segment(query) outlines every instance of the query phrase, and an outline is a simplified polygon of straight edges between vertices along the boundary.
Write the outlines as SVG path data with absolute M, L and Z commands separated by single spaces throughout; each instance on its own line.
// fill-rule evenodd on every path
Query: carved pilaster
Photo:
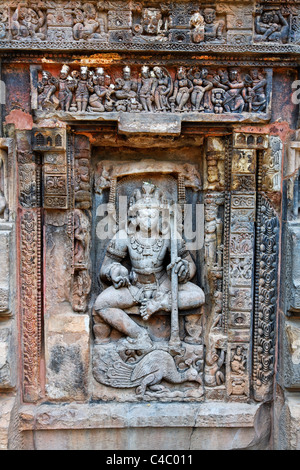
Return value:
M 39 157 L 32 152 L 31 132 L 27 131 L 16 131 L 19 185 L 19 209 L 18 213 L 19 227 L 19 239 L 20 259 L 19 278 L 21 322 L 23 369 L 23 396 L 25 401 L 33 402 L 38 399 L 40 392 L 40 370 L 41 348 L 42 290 L 42 217 L 40 206 L 41 198 L 40 170 Z
M 39 209 L 34 210 L 26 209 L 20 210 L 20 248 L 21 252 L 20 275 L 20 286 L 22 331 L 23 361 L 23 395 L 25 401 L 35 401 L 39 398 L 40 380 L 40 363 L 41 341 L 41 237 L 41 213 Z
M 277 290 L 279 225 L 278 216 L 268 200 L 262 195 L 258 193 L 257 219 L 256 242 L 257 252 L 256 275 L 255 298 L 254 323 L 253 350 L 253 377 L 254 395 L 257 400 L 267 400 L 272 396 L 275 361 L 276 321 Z

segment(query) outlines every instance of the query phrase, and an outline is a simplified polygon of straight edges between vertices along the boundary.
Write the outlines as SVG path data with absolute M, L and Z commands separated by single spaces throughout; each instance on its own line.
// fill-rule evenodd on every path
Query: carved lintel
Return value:
M 181 120 L 179 116 L 175 116 L 171 121 L 168 116 L 154 115 L 135 114 L 131 114 L 127 115 L 121 114 L 119 119 L 118 126 L 118 130 L 120 134 L 130 134 L 135 133 L 150 134 L 159 134 L 177 136 L 181 134 Z

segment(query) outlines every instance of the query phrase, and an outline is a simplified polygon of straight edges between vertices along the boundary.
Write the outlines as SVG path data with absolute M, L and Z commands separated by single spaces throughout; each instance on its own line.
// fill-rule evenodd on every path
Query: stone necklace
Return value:
M 130 241 L 132 249 L 137 251 L 138 253 L 143 255 L 144 256 L 150 256 L 155 252 L 159 252 L 163 244 L 163 239 L 158 239 L 152 244 L 148 244 L 144 243 L 139 240 L 133 235 L 130 237 Z

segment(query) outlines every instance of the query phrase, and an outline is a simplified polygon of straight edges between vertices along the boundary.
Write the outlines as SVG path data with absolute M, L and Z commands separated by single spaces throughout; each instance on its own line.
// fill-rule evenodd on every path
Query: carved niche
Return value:
M 198 192 L 201 188 L 200 177 L 195 167 L 190 164 L 176 164 L 164 162 L 156 162 L 146 161 L 113 164 L 103 161 L 98 167 L 95 180 L 95 191 L 102 195 L 109 188 L 108 207 L 108 216 L 115 226 L 114 235 L 106 246 L 100 273 L 102 290 L 95 300 L 93 310 L 95 343 L 93 353 L 93 375 L 98 382 L 113 389 L 135 389 L 135 393 L 127 395 L 130 400 L 140 399 L 201 400 L 203 396 L 203 349 L 201 307 L 206 299 L 202 290 L 195 281 L 196 265 L 182 236 L 182 207 L 186 200 L 186 187 Z M 98 238 L 102 231 L 98 228 L 97 232 Z
M 203 138 L 201 146 L 188 163 L 175 163 L 165 158 L 165 148 L 160 151 L 160 157 L 154 161 L 148 153 L 142 161 L 138 150 L 134 159 L 127 158 L 134 150 L 118 150 L 92 151 L 88 137 L 60 129 L 35 128 L 33 132 L 33 146 L 42 168 L 41 179 L 44 189 L 43 204 L 47 214 L 50 258 L 48 272 L 55 273 L 55 261 L 62 252 L 67 266 L 67 278 L 62 287 L 48 279 L 47 288 L 52 289 L 49 298 L 59 297 L 48 311 L 58 312 L 60 302 L 69 302 L 72 315 L 92 318 L 91 358 L 93 377 L 93 397 L 97 399 L 124 401 L 157 400 L 189 401 L 218 400 L 246 401 L 254 395 L 258 401 L 271 394 L 274 365 L 276 262 L 278 254 L 278 217 L 269 200 L 276 199 L 282 146 L 279 138 L 257 133 L 235 132 L 231 135 Z M 38 345 L 31 339 L 29 303 L 33 301 L 40 315 L 39 278 L 26 278 L 25 274 L 29 261 L 26 253 L 31 253 L 37 268 L 40 262 L 40 211 L 30 214 L 23 198 L 21 234 L 24 251 L 21 267 L 24 271 L 24 289 L 23 306 L 25 346 L 39 356 Z M 28 366 L 26 392 L 28 396 L 38 378 L 38 361 Z M 19 154 L 19 166 L 32 164 L 32 154 Z M 201 225 L 189 224 L 191 214 L 198 214 Z M 33 299 L 28 296 L 28 281 L 34 284 Z M 64 248 L 53 244 L 63 236 Z M 203 233 L 202 245 L 194 236 Z

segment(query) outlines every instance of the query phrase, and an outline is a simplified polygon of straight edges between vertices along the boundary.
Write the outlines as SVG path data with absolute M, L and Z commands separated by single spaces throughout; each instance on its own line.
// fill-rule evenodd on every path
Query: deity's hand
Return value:
M 189 279 L 190 272 L 189 267 L 189 262 L 186 260 L 181 259 L 183 258 L 178 257 L 175 262 L 176 263 L 170 263 L 167 268 L 167 271 L 169 275 L 174 266 L 175 267 L 174 271 L 177 275 L 178 277 L 178 281 L 181 283 L 187 282 Z
M 116 263 L 111 267 L 110 272 L 110 278 L 115 288 L 118 289 L 122 287 L 126 287 L 130 285 L 129 275 L 128 271 L 125 267 L 118 263 Z

